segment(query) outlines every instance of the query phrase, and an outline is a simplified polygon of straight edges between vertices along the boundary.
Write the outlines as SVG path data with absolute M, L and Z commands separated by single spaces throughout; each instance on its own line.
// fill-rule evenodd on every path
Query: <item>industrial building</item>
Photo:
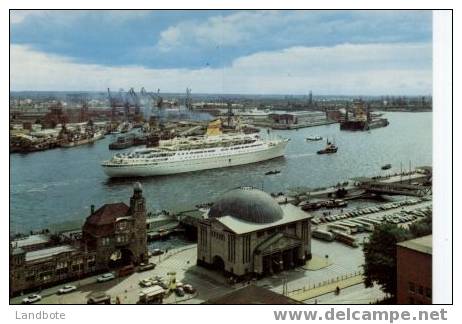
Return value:
M 432 234 L 398 243 L 397 246 L 397 304 L 432 304 Z
M 335 122 L 328 119 L 326 113 L 321 111 L 298 111 L 294 112 L 289 112 L 275 113 L 269 114 L 269 118 L 272 122 L 272 128 L 277 129 L 292 129 L 299 128 L 308 127 L 327 124 Z
M 234 277 L 259 276 L 270 274 L 304 264 L 311 256 L 311 216 L 291 204 L 280 204 L 268 194 L 255 188 L 245 187 L 232 190 L 226 193 L 214 203 L 205 219 L 198 222 L 197 264 L 206 267 L 222 271 L 226 274 Z

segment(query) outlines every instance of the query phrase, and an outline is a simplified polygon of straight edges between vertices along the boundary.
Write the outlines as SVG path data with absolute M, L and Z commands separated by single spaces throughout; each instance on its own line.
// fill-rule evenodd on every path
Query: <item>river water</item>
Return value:
M 376 129 L 369 132 L 354 132 L 340 131 L 338 124 L 283 131 L 273 131 L 272 134 L 290 138 L 285 157 L 250 165 L 167 176 L 140 179 L 149 210 L 174 209 L 193 206 L 198 203 L 209 202 L 226 191 L 241 186 L 255 186 L 269 192 L 280 192 L 296 187 L 316 188 L 334 184 L 358 176 L 369 176 L 394 172 L 411 167 L 432 164 L 432 113 L 408 113 L 398 112 L 384 114 L 391 121 L 388 127 Z M 108 144 L 116 138 L 111 135 L 91 145 L 26 154 L 10 154 L 10 232 L 19 232 L 49 228 L 57 224 L 65 225 L 82 223 L 89 213 L 92 203 L 97 208 L 106 203 L 123 201 L 128 204 L 134 179 L 120 180 L 109 180 L 99 165 L 100 161 L 111 158 L 115 151 L 108 151 Z M 326 141 L 308 142 L 304 139 L 311 135 L 319 135 L 334 140 L 340 150 L 334 155 L 317 155 L 316 151 L 324 147 Z M 265 176 L 265 172 L 276 169 L 281 170 L 281 174 Z M 393 168 L 385 171 L 381 170 L 381 166 L 390 162 Z

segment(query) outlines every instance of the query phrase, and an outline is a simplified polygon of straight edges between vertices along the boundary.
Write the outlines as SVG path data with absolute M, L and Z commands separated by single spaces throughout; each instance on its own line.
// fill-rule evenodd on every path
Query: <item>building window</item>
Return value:
M 251 235 L 246 235 L 242 237 L 242 263 L 244 264 L 250 262 L 251 258 L 251 247 L 250 249 L 251 243 Z
M 117 243 L 125 243 L 127 240 L 125 235 L 119 235 L 116 237 Z
M 415 284 L 412 282 L 410 282 L 408 283 L 409 287 L 409 291 L 410 291 L 414 293 L 415 291 Z
M 110 238 L 108 237 L 103 237 L 101 241 L 101 244 L 104 246 L 108 246 L 110 243 Z
M 235 236 L 230 234 L 228 236 L 228 261 L 231 262 L 235 262 Z

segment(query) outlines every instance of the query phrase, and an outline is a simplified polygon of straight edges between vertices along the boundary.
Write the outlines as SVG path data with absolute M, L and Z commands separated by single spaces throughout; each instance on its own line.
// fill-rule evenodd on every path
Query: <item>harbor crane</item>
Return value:
M 128 92 L 129 97 L 132 98 L 135 109 L 135 116 L 139 116 L 140 112 L 140 102 L 139 98 L 134 89 L 135 88 L 130 88 Z
M 157 106 L 157 102 L 158 96 L 151 92 L 147 92 L 143 86 L 140 91 L 140 94 L 144 97 L 148 97 L 152 102 L 152 108 L 158 107 Z
M 109 104 L 111 108 L 111 123 L 113 122 L 115 117 L 116 111 L 116 102 L 115 98 L 112 97 L 111 93 L 110 88 L 107 88 Z

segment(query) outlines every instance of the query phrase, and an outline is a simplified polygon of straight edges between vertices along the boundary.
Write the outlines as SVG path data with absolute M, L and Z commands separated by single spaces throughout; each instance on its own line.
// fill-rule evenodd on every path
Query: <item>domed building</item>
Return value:
M 311 258 L 311 215 L 290 204 L 280 204 L 268 194 L 255 188 L 244 187 L 229 191 L 215 201 L 208 213 L 208 217 L 200 221 L 198 228 L 197 264 L 210 268 L 221 270 L 228 274 L 239 277 L 251 275 L 265 275 L 291 268 L 305 263 L 305 261 Z

